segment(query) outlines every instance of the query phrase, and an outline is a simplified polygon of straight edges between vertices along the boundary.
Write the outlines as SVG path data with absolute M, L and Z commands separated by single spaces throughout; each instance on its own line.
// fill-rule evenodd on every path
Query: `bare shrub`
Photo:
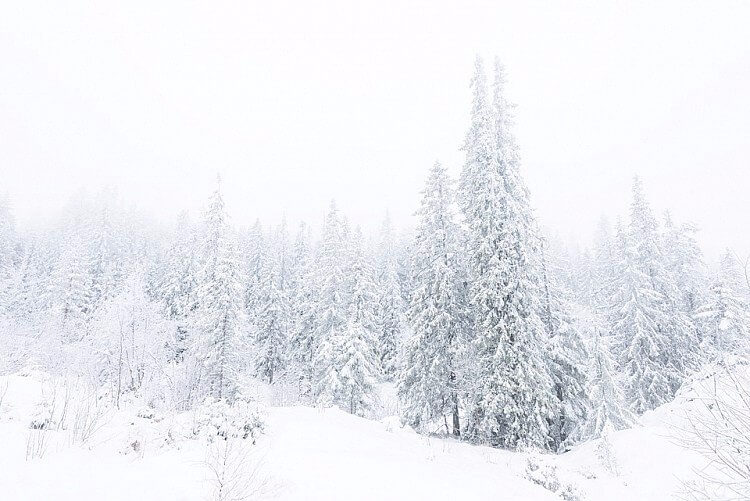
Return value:
M 70 399 L 70 403 L 65 405 L 65 410 L 66 420 L 63 427 L 68 431 L 69 444 L 74 444 L 85 445 L 94 435 L 98 431 L 105 425 L 109 410 L 108 406 L 99 398 L 94 388 L 83 385 L 78 385 L 75 392 L 76 398 Z
M 257 457 L 251 442 L 240 438 L 231 438 L 209 442 L 205 464 L 212 474 L 210 480 L 213 487 L 211 498 L 216 501 L 240 501 L 250 499 L 260 499 L 271 496 L 277 489 L 273 482 L 263 471 L 264 462 L 261 457 Z
M 596 447 L 597 458 L 604 469 L 613 475 L 618 476 L 620 473 L 617 458 L 612 444 L 610 438 L 610 434 L 608 430 L 605 431 Z
M 57 419 L 58 400 L 57 385 L 53 380 L 53 382 L 42 386 L 42 398 L 36 405 L 31 420 L 28 427 L 35 430 L 47 430 L 59 428 L 59 423 Z
M 49 430 L 45 428 L 31 428 L 28 433 L 26 444 L 26 460 L 41 459 L 43 458 L 48 446 Z
M 750 387 L 737 376 L 737 369 L 747 369 L 749 361 L 740 359 L 729 363 L 723 361 L 717 365 L 719 369 L 697 384 L 699 395 L 691 400 L 698 403 L 698 411 L 686 413 L 686 425 L 678 427 L 679 435 L 677 441 L 686 448 L 701 453 L 707 460 L 705 467 L 695 471 L 697 479 L 684 484 L 686 498 L 695 500 L 750 499 Z
M 545 463 L 537 453 L 530 453 L 527 458 L 525 478 L 534 483 L 555 494 L 566 501 L 583 501 L 584 497 L 578 488 L 574 485 L 560 480 L 558 476 L 558 471 L 556 466 Z

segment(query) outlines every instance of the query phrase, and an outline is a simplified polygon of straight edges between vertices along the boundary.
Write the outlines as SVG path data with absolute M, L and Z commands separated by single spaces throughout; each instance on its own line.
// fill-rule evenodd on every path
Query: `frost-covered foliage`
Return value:
M 198 306 L 197 296 L 198 290 L 198 259 L 194 250 L 198 243 L 196 228 L 191 223 L 186 213 L 182 213 L 179 217 L 173 243 L 169 247 L 165 256 L 163 269 L 155 269 L 151 270 L 154 275 L 158 275 L 155 279 L 158 283 L 157 290 L 152 290 L 152 295 L 163 302 L 168 317 L 176 323 L 174 340 L 171 346 L 174 359 L 181 360 L 190 343 L 190 330 L 191 326 L 190 317 L 196 310 Z
M 455 222 L 452 207 L 453 195 L 446 169 L 437 162 L 430 172 L 423 194 L 419 222 L 414 249 L 414 286 L 410 300 L 409 321 L 413 333 L 405 348 L 404 361 L 398 384 L 399 395 L 402 403 L 404 420 L 414 428 L 425 429 L 436 421 L 444 421 L 448 432 L 447 417 L 451 420 L 450 432 L 457 437 L 461 434 L 460 417 L 461 371 L 460 346 L 465 345 L 467 333 L 467 308 L 463 274 L 458 262 L 458 227 Z
M 347 311 L 344 270 L 344 229 L 336 205 L 332 201 L 326 220 L 321 250 L 317 265 L 316 280 L 318 284 L 315 317 L 313 331 L 308 334 L 313 337 L 313 354 L 312 363 L 313 367 L 312 386 L 316 401 L 320 403 L 330 403 L 336 400 L 338 380 L 337 367 L 335 362 L 347 322 Z
M 706 367 L 693 378 L 684 398 L 695 404 L 685 415 L 686 424 L 680 426 L 678 439 L 685 448 L 703 453 L 706 461 L 697 472 L 698 478 L 686 484 L 686 498 L 698 500 L 730 500 L 750 498 L 750 401 L 750 360 L 745 356 L 727 355 Z
M 583 501 L 584 496 L 575 485 L 560 480 L 558 476 L 557 469 L 554 465 L 545 464 L 538 455 L 532 454 L 527 459 L 526 465 L 525 478 L 549 491 L 554 493 L 565 501 Z
M 539 315 L 538 278 L 533 275 L 532 223 L 526 192 L 520 180 L 515 142 L 510 131 L 511 109 L 503 96 L 503 75 L 499 65 L 496 72 L 494 102 L 490 102 L 482 62 L 477 58 L 475 75 L 472 80 L 473 100 L 470 126 L 465 145 L 466 159 L 461 178 L 460 200 L 467 226 L 470 279 L 470 300 L 475 326 L 472 343 L 472 355 L 477 367 L 471 398 L 468 427 L 469 435 L 476 440 L 506 447 L 522 445 L 546 446 L 550 441 L 549 421 L 553 416 L 553 382 L 544 359 L 545 331 Z
M 639 180 L 633 184 L 630 212 L 613 233 L 606 222 L 600 223 L 592 246 L 567 245 L 539 230 L 523 175 L 502 66 L 497 62 L 491 87 L 478 58 L 473 78 L 470 121 L 463 149 L 465 157 L 455 195 L 449 167 L 437 164 L 430 170 L 422 196 L 417 232 L 398 231 L 388 216 L 377 234 L 366 238 L 332 202 L 319 232 L 303 224 L 290 236 L 285 222 L 234 229 L 219 186 L 210 197 L 202 219 L 180 215 L 174 228 L 164 228 L 135 211 L 125 209 L 112 191 L 74 199 L 50 227 L 17 228 L 9 202 L 0 198 L 0 373 L 29 368 L 84 379 L 107 405 L 121 408 L 136 404 L 152 411 L 196 411 L 215 437 L 245 434 L 243 390 L 256 384 L 285 404 L 334 405 L 359 416 L 382 418 L 386 408 L 420 433 L 449 434 L 464 440 L 513 449 L 529 447 L 562 451 L 577 443 L 634 425 L 637 415 L 670 401 L 701 363 L 746 350 L 750 328 L 750 284 L 740 258 L 728 250 L 716 274 L 709 273 L 696 239 L 696 227 L 666 216 L 662 222 L 655 217 Z M 386 406 L 377 395 L 397 393 Z
M 618 361 L 624 373 L 626 394 L 634 412 L 640 413 L 671 400 L 684 379 L 695 366 L 698 338 L 692 321 L 683 306 L 682 297 L 672 276 L 667 272 L 663 250 L 660 245 L 657 223 L 644 196 L 640 181 L 636 178 L 634 182 L 630 225 L 628 230 L 619 224 L 616 239 L 617 257 L 619 261 L 614 298 L 611 308 L 612 332 L 617 339 Z
M 378 327 L 378 352 L 383 375 L 390 380 L 394 376 L 397 366 L 397 357 L 400 346 L 404 320 L 403 318 L 405 309 L 399 277 L 394 231 L 391 223 L 390 216 L 386 216 L 381 229 L 379 255 L 379 261 L 377 281 L 379 291 L 377 315 Z
M 121 292 L 109 300 L 94 313 L 90 326 L 91 334 L 90 344 L 97 358 L 96 365 L 101 368 L 97 376 L 99 384 L 108 387 L 115 400 L 115 404 L 119 407 L 121 395 L 125 393 L 142 393 L 152 405 L 159 405 L 164 398 L 160 384 L 160 372 L 166 364 L 170 354 L 165 343 L 176 330 L 174 323 L 163 315 L 161 305 L 149 299 L 145 293 L 142 276 L 132 273 L 122 286 Z
M 545 322 L 549 336 L 546 349 L 550 373 L 554 383 L 554 393 L 557 398 L 555 415 L 551 421 L 551 430 L 552 446 L 561 449 L 579 441 L 584 435 L 582 429 L 590 411 L 591 400 L 587 391 L 588 376 L 587 367 L 589 355 L 579 321 L 572 316 L 572 309 L 568 293 L 547 270 L 546 261 L 542 255 L 543 295 L 543 305 L 542 316 Z
M 257 302 L 254 317 L 254 327 L 256 338 L 257 373 L 270 383 L 287 367 L 287 348 L 289 343 L 290 321 L 290 308 L 288 295 L 285 286 L 284 275 L 286 262 L 284 254 L 268 255 L 264 253 L 260 270 L 260 279 L 255 292 Z
M 636 418 L 630 411 L 615 376 L 614 367 L 611 357 L 607 339 L 599 334 L 599 330 L 595 329 L 590 351 L 589 383 L 586 392 L 592 406 L 583 425 L 582 437 L 590 439 L 605 437 L 609 432 L 629 428 L 635 424 Z
M 263 432 L 263 425 L 258 407 L 254 402 L 241 398 L 237 398 L 230 404 L 223 400 L 216 400 L 208 398 L 194 410 L 192 429 L 193 436 L 206 438 L 210 441 L 217 440 L 226 440 L 234 438 L 255 441 L 258 435 Z
M 351 414 L 361 414 L 371 409 L 374 398 L 374 389 L 379 373 L 376 348 L 377 325 L 375 317 L 376 301 L 373 271 L 365 255 L 360 231 L 358 228 L 353 237 L 348 273 L 351 283 L 351 288 L 347 324 L 339 339 L 338 355 L 335 361 L 337 381 L 335 399 L 342 408 L 347 408 Z
M 708 291 L 705 295 L 704 303 L 697 308 L 695 318 L 702 328 L 703 338 L 701 346 L 705 351 L 715 354 L 730 351 L 746 351 L 750 343 L 750 310 L 748 306 L 748 301 L 743 294 L 738 263 L 731 251 L 727 250 L 722 258 L 719 271 L 713 280 Z
M 219 400 L 232 398 L 237 387 L 237 373 L 246 344 L 242 339 L 248 335 L 242 308 L 241 279 L 236 249 L 228 222 L 223 199 L 218 188 L 211 198 L 205 218 L 203 262 L 200 272 L 200 285 L 198 291 L 198 325 L 202 335 L 195 340 L 196 352 L 203 363 L 204 381 L 208 394 Z

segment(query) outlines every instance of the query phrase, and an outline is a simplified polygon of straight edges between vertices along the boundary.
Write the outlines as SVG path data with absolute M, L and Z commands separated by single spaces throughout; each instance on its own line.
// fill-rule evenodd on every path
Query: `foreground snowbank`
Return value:
M 675 438 L 675 423 L 680 423 L 696 404 L 696 390 L 684 390 L 676 401 L 643 416 L 641 427 L 612 434 L 607 449 L 601 440 L 589 442 L 559 456 L 516 453 L 421 436 L 399 426 L 395 417 L 372 422 L 338 410 L 303 407 L 270 407 L 263 413 L 264 431 L 254 440 L 234 440 L 239 449 L 229 451 L 218 448 L 224 441 L 212 441 L 190 432 L 195 428 L 196 413 L 162 417 L 131 402 L 120 409 L 91 407 L 91 401 L 77 394 L 67 398 L 68 412 L 81 414 L 81 402 L 87 402 L 89 429 L 84 441 L 70 418 L 64 429 L 49 424 L 46 431 L 33 423 L 45 417 L 54 383 L 46 374 L 32 372 L 0 378 L 0 497 L 5 500 L 80 499 L 206 500 L 217 496 L 218 485 L 232 481 L 240 485 L 224 485 L 223 494 L 251 493 L 252 498 L 281 499 L 385 499 L 630 500 L 663 500 L 680 493 L 686 480 L 705 462 L 703 456 L 685 449 Z M 65 399 L 58 393 L 56 406 Z

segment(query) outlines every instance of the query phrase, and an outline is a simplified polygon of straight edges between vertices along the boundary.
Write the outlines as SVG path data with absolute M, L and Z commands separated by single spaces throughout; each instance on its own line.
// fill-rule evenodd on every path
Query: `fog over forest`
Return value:
M 750 262 L 748 145 L 750 97 L 750 3 L 550 4 L 384 5 L 189 4 L 69 6 L 31 2 L 8 7 L 0 23 L 0 82 L 0 439 L 0 499 L 317 499 L 722 500 L 750 498 Z

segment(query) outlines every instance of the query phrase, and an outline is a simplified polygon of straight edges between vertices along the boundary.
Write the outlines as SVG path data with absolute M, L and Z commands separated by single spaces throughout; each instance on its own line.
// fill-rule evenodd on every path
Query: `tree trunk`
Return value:
M 456 374 L 453 370 L 450 375 L 451 384 L 453 389 L 451 390 L 452 407 L 453 435 L 456 437 L 460 437 L 461 433 L 460 432 L 459 405 L 458 395 L 456 391 Z
M 117 409 L 121 408 L 120 407 L 120 396 L 122 384 L 122 375 L 123 343 L 123 339 L 124 335 L 121 320 L 120 323 L 119 347 L 118 360 L 118 377 L 117 382 L 116 405 Z

